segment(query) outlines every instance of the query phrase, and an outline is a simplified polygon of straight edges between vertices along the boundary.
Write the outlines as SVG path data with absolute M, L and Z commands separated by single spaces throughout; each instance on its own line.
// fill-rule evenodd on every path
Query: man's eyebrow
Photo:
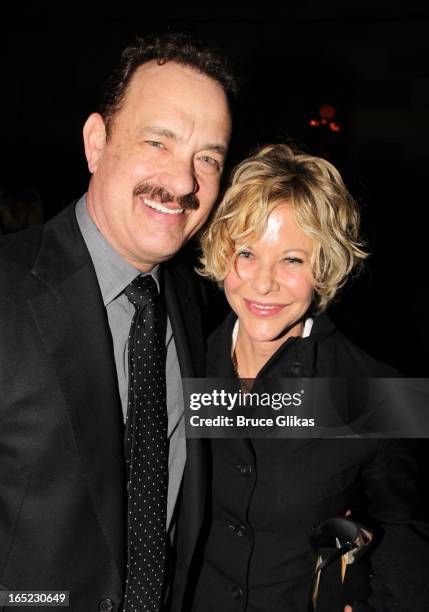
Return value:
M 158 126 L 147 126 L 141 129 L 140 134 L 150 134 L 155 135 L 162 136 L 171 140 L 178 141 L 178 135 L 171 130 L 170 129 Z
M 155 135 L 167 138 L 176 142 L 178 142 L 179 138 L 177 134 L 171 130 L 167 128 L 159 126 L 146 126 L 140 130 L 140 135 Z M 207 143 L 201 147 L 201 150 L 206 150 L 216 152 L 222 156 L 226 156 L 227 150 L 225 146 L 218 144 L 211 143 Z
M 224 146 L 216 144 L 207 144 L 201 148 L 204 150 L 207 150 L 211 151 L 216 152 L 223 156 L 226 156 L 227 150 Z

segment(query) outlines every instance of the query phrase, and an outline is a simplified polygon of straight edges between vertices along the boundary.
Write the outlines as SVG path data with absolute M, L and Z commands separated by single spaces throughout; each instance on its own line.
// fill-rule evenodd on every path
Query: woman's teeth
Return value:
M 143 200 L 146 205 L 160 212 L 170 214 L 176 214 L 183 213 L 184 209 L 183 208 L 171 209 L 163 205 L 162 204 L 149 199 L 144 198 Z
M 262 310 L 271 310 L 279 307 L 278 305 L 274 306 L 275 305 L 263 305 L 259 304 L 251 303 L 253 307 Z

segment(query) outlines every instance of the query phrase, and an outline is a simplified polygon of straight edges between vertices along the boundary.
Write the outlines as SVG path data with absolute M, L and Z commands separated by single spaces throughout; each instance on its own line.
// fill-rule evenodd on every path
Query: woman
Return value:
M 345 516 L 351 509 L 354 517 L 376 529 L 381 526 L 385 537 L 371 555 L 374 574 L 370 588 L 368 563 L 362 560 L 347 568 L 347 580 L 338 585 L 340 608 L 352 603 L 356 612 L 360 601 L 367 599 L 378 610 L 429 609 L 423 562 L 428 560 L 427 547 L 416 530 L 426 531 L 414 513 L 417 505 L 415 465 L 408 445 L 396 440 L 359 439 L 212 439 L 213 479 L 211 513 L 192 610 L 199 612 L 266 612 L 306 611 L 315 560 L 308 542 L 312 527 L 335 516 Z M 391 377 L 396 372 L 368 356 L 338 332 L 323 310 L 366 256 L 359 238 L 359 213 L 337 170 L 325 160 L 293 151 L 285 145 L 272 145 L 245 160 L 235 169 L 228 189 L 203 240 L 202 273 L 222 284 L 232 311 L 210 340 L 207 377 L 272 378 L 303 377 Z M 414 592 L 410 585 L 419 590 L 414 608 L 400 607 L 404 594 Z M 324 608 L 332 612 L 338 609 L 333 601 Z M 406 587 L 401 573 L 408 570 Z

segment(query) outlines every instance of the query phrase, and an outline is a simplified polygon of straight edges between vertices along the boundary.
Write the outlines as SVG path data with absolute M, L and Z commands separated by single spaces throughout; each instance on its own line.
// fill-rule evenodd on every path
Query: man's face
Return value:
M 217 82 L 191 68 L 172 62 L 161 65 L 149 61 L 137 70 L 130 83 L 120 110 L 113 117 L 111 133 L 107 140 L 104 123 L 100 115 L 94 114 L 89 117 L 84 129 L 85 148 L 89 170 L 93 173 L 88 192 L 88 210 L 95 223 L 114 249 L 127 261 L 142 271 L 148 271 L 156 264 L 172 257 L 203 225 L 216 199 L 231 129 L 230 113 L 224 91 Z

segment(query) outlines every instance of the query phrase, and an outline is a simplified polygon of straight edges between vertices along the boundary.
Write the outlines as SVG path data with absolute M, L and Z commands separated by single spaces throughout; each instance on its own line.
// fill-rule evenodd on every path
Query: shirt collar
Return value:
M 75 212 L 78 224 L 93 263 L 103 300 L 104 306 L 106 306 L 114 300 L 117 296 L 121 294 L 127 285 L 139 275 L 143 273 L 123 259 L 113 248 L 97 227 L 88 213 L 85 193 L 76 204 Z M 159 292 L 159 264 L 148 273 L 154 278 Z

